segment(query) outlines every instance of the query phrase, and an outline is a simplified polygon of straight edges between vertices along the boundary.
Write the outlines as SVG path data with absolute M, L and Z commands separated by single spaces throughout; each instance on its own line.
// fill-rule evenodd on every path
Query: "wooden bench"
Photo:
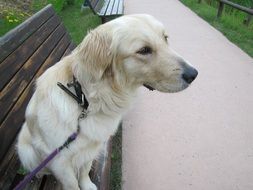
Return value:
M 63 57 L 71 52 L 75 48 L 75 44 L 71 40 L 69 35 L 59 18 L 55 13 L 50 4 L 0 39 L 0 109 L 0 171 L 0 190 L 12 190 L 24 176 L 19 173 L 20 163 L 15 148 L 17 135 L 24 121 L 24 114 L 28 103 L 33 93 L 34 85 L 34 81 L 48 68 L 57 62 Z M 108 174 L 110 163 L 110 157 L 106 149 L 100 161 L 94 163 L 94 170 L 90 175 L 100 190 L 108 189 Z M 39 189 L 42 190 L 61 190 L 61 184 L 57 182 L 53 176 L 44 176 L 40 179 L 35 178 L 26 187 L 27 190 Z M 108 143 L 106 148 L 110 149 L 110 143 Z
M 122 0 L 85 0 L 84 3 L 85 6 L 87 4 L 93 12 L 95 14 L 102 18 L 102 23 L 104 23 L 116 17 L 120 16 L 124 14 L 124 1 Z
M 224 7 L 225 4 L 230 6 L 234 8 L 244 12 L 248 14 L 247 20 L 246 18 L 244 22 L 246 25 L 250 25 L 249 24 L 252 18 L 253 12 L 253 8 L 252 10 L 253 6 L 252 8 L 249 8 L 239 5 L 228 0 L 217 0 L 219 1 L 219 5 L 218 10 L 217 17 L 220 18 L 222 14 Z

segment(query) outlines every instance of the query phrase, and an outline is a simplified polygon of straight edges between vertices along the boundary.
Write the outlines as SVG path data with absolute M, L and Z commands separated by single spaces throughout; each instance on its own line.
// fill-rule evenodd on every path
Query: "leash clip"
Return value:
M 88 114 L 88 111 L 84 109 L 83 109 L 81 113 L 78 118 L 79 121 L 86 118 Z

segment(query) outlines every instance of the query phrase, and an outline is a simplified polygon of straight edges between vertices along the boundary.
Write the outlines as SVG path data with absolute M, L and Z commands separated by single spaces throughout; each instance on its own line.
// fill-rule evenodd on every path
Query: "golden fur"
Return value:
M 110 136 L 114 134 L 120 121 L 122 116 L 126 111 L 130 105 L 138 87 L 144 84 L 148 85 L 157 90 L 164 92 L 176 92 L 184 89 L 190 85 L 181 77 L 185 72 L 194 71 L 194 79 L 196 74 L 195 70 L 173 51 L 168 46 L 167 39 L 167 35 L 162 24 L 150 15 L 132 15 L 121 17 L 98 27 L 89 33 L 78 47 L 68 56 L 64 58 L 49 69 L 37 79 L 36 90 L 26 110 L 26 120 L 19 135 L 17 147 L 19 156 L 24 167 L 31 171 L 49 154 L 56 148 L 60 146 L 67 138 L 71 134 L 76 130 L 77 124 L 77 118 L 82 110 L 74 100 L 57 86 L 57 81 L 66 84 L 71 81 L 74 75 L 80 83 L 90 105 L 88 109 L 88 115 L 86 119 L 82 120 L 80 124 L 81 130 L 77 138 L 72 144 L 53 159 L 41 173 L 53 173 L 62 184 L 65 190 L 95 190 L 96 186 L 91 182 L 88 175 L 92 162 L 98 155 L 101 148 Z

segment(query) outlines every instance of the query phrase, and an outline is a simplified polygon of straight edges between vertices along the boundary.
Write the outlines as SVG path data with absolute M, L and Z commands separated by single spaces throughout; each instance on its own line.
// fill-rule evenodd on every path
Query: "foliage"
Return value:
M 35 11 L 36 12 L 48 4 L 52 4 L 52 5 L 57 13 L 59 13 L 68 5 L 72 5 L 74 4 L 74 0 L 33 0 L 33 7 Z
M 17 3 L 13 4 L 9 2 L 0 2 L 0 35 L 4 34 L 5 33 L 16 26 L 22 22 L 32 14 L 30 10 L 29 9 L 29 5 L 27 4 L 21 3 Z
M 251 7 L 253 5 L 253 1 L 251 0 L 231 0 L 231 2 L 233 2 L 247 7 Z
M 29 173 L 29 171 L 27 170 L 21 165 L 17 171 L 17 174 L 21 175 L 25 175 Z
M 95 27 L 101 23 L 99 17 L 94 15 L 89 9 L 81 13 L 80 8 L 83 3 L 83 0 L 65 0 L 65 6 L 59 5 L 53 5 L 55 9 L 59 11 L 58 13 L 62 19 L 71 36 L 75 43 L 80 43 L 84 36 L 86 35 L 87 31 Z M 25 9 L 21 8 L 24 6 L 13 6 L 20 2 L 24 2 L 17 0 L 8 0 L 8 3 L 0 1 L 0 36 L 4 35 L 7 32 L 22 22 L 30 16 L 41 9 L 45 6 L 50 3 L 54 3 L 58 0 L 28 0 L 29 4 L 25 7 L 28 7 Z M 60 12 L 60 7 L 62 9 Z M 57 2 L 58 3 L 61 1 Z
M 74 5 L 75 4 L 75 0 L 66 0 L 66 3 L 69 5 Z
M 75 0 L 75 4 L 74 5 L 70 5 L 64 8 L 59 14 L 59 15 L 63 21 L 63 22 L 71 36 L 71 39 L 77 44 L 79 44 L 82 40 L 88 31 L 94 28 L 100 24 L 101 24 L 101 20 L 98 16 L 94 15 L 90 9 L 87 9 L 82 12 L 80 10 L 83 0 Z
M 228 12 L 223 12 L 221 19 L 217 19 L 217 7 L 212 4 L 211 6 L 208 1 L 203 1 L 205 2 L 199 4 L 196 0 L 181 0 L 181 2 L 182 2 L 189 7 L 201 17 L 211 24 L 213 26 L 219 30 L 231 41 L 236 44 L 243 50 L 251 56 L 253 57 L 253 45 L 252 47 L 253 41 L 253 22 L 251 22 L 251 23 L 248 27 L 243 24 L 243 22 L 247 15 L 246 13 L 240 11 L 232 12 L 234 13 Z M 212 1 L 214 0 L 209 0 Z
M 56 12 L 59 13 L 62 9 L 63 11 L 63 9 L 66 5 L 66 0 L 47 0 L 47 3 L 52 4 Z

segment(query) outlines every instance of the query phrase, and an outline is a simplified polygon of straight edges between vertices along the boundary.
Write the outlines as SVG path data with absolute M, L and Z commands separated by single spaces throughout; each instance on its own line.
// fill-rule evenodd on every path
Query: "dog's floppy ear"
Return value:
M 111 52 L 111 46 L 112 38 L 110 34 L 108 32 L 100 30 L 95 30 L 88 33 L 88 34 L 83 41 L 77 48 L 78 54 L 80 58 L 83 69 L 89 71 L 92 76 L 96 80 L 100 80 L 102 77 L 105 71 L 107 71 L 109 67 L 111 67 L 113 60 L 113 56 Z

